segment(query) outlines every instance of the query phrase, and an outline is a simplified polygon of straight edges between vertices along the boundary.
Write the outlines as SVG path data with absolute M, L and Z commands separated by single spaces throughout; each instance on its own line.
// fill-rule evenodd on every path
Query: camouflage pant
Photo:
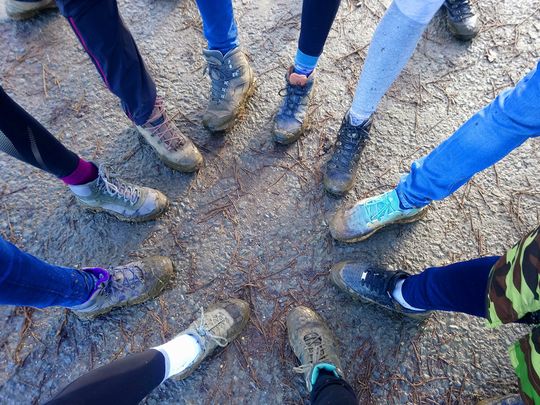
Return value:
M 486 304 L 488 324 L 491 327 L 496 327 L 506 323 L 516 322 L 528 314 L 540 310 L 540 226 L 526 236 L 497 261 L 491 270 L 488 283 Z M 522 398 L 528 404 L 540 404 L 540 326 L 535 326 L 530 334 L 517 341 L 509 350 L 510 357 L 517 374 Z

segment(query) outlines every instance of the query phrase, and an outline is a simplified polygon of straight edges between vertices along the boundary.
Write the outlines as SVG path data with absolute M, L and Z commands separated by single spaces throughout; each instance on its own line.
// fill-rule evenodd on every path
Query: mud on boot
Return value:
M 477 14 L 475 14 L 471 4 L 470 5 L 470 0 L 446 0 L 443 7 L 445 8 L 448 28 L 455 37 L 460 40 L 465 41 L 471 40 L 473 38 L 477 35 L 479 31 Z
M 99 268 L 88 268 L 83 270 L 93 275 L 97 280 L 95 288 L 87 302 L 71 309 L 80 319 L 91 319 L 109 312 L 115 308 L 138 304 L 159 295 L 168 284 L 173 275 L 173 263 L 168 257 L 158 256 L 152 256 L 141 260 L 107 270 Z
M 238 47 L 223 55 L 219 50 L 204 50 L 204 55 L 207 61 L 207 67 L 211 81 L 211 88 L 209 104 L 203 116 L 203 125 L 209 130 L 213 132 L 219 132 L 229 130 L 233 125 L 235 119 L 244 107 L 249 97 L 254 92 L 254 74 L 243 51 Z
M 55 0 L 24 1 L 17 0 L 6 0 L 5 7 L 6 5 L 6 14 L 11 18 L 15 20 L 22 20 L 31 18 L 35 16 L 40 12 L 49 9 L 53 9 L 57 8 Z
M 291 310 L 287 316 L 287 328 L 290 345 L 294 353 L 300 362 L 300 366 L 294 368 L 295 372 L 303 374 L 308 391 L 311 391 L 321 370 L 333 373 L 338 377 L 343 377 L 340 360 L 338 352 L 338 344 L 336 339 L 324 320 L 316 312 L 306 307 L 300 306 Z
M 333 153 L 331 157 L 324 167 L 323 172 L 324 176 L 323 181 L 325 189 L 330 193 L 339 196 L 343 195 L 353 187 L 361 153 L 369 136 L 372 120 L 369 119 L 359 126 L 353 126 L 350 121 L 348 113 L 343 119 L 341 126 L 338 133 Z
M 314 72 L 308 76 L 298 74 L 293 72 L 292 66 L 288 71 L 285 78 L 286 82 L 286 88 L 279 92 L 283 97 L 281 105 L 274 119 L 273 128 L 273 137 L 275 142 L 286 145 L 294 142 L 300 138 L 306 126 L 308 117 L 307 118 L 309 104 L 313 96 L 314 92 L 313 85 L 314 87 L 315 74 Z
M 341 290 L 347 293 L 355 299 L 380 306 L 386 309 L 418 320 L 422 320 L 428 317 L 430 313 L 429 311 L 416 311 L 410 310 L 402 306 L 392 297 L 392 292 L 399 281 L 411 275 L 402 271 L 391 271 L 373 267 L 361 262 L 356 262 L 344 261 L 333 266 L 330 273 L 331 281 Z

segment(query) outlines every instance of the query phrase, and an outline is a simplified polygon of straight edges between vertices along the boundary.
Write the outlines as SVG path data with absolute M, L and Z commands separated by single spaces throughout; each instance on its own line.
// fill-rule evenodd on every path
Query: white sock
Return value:
M 407 309 L 414 311 L 425 311 L 425 309 L 420 309 L 412 306 L 406 302 L 402 294 L 402 286 L 405 280 L 404 278 L 396 283 L 396 285 L 393 291 L 392 292 L 392 297 L 402 306 Z
M 183 371 L 192 364 L 201 351 L 201 348 L 198 342 L 192 335 L 182 334 L 169 341 L 162 345 L 153 348 L 154 350 L 158 350 L 164 355 L 166 367 L 164 381 L 169 378 Z
M 359 126 L 361 125 L 370 118 L 371 114 L 358 112 L 351 109 L 350 109 L 348 113 L 349 115 L 349 120 L 351 125 L 355 126 Z
M 81 185 L 69 185 L 70 190 L 75 194 L 80 197 L 86 197 L 90 195 L 91 195 L 92 191 L 89 185 L 87 184 L 83 184 Z

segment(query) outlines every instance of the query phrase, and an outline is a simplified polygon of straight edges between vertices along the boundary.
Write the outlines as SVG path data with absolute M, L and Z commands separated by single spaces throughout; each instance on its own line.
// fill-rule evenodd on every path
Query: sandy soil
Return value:
M 471 44 L 458 43 L 450 36 L 440 15 L 428 28 L 410 64 L 381 103 L 371 139 L 362 157 L 360 173 L 354 192 L 340 201 L 327 196 L 322 189 L 320 169 L 351 98 L 372 32 L 389 1 L 343 1 L 320 65 L 313 126 L 299 143 L 288 148 L 274 146 L 270 136 L 271 118 L 277 105 L 285 71 L 295 51 L 301 2 L 235 0 L 242 44 L 248 51 L 260 83 L 245 116 L 225 138 L 213 138 L 200 125 L 208 90 L 201 50 L 204 45 L 199 17 L 193 1 L 120 1 L 120 9 L 136 40 L 177 123 L 202 147 L 207 163 L 197 175 L 186 175 L 167 170 L 136 134 L 115 97 L 108 92 L 64 19 L 53 11 L 29 22 L 14 23 L 0 14 L 0 79 L 5 89 L 76 152 L 110 166 L 114 172 L 131 181 L 161 189 L 174 201 L 167 215 L 152 223 L 132 225 L 82 211 L 61 182 L 1 154 L 0 233 L 29 252 L 60 265 L 115 265 L 143 255 L 164 254 L 174 259 L 177 273 L 173 286 L 155 301 L 119 311 L 93 322 L 82 322 L 64 310 L 0 309 L 0 403 L 14 404 L 43 402 L 68 382 L 99 365 L 162 342 L 187 326 L 197 314 L 198 308 L 220 298 L 235 296 L 249 300 L 255 316 L 239 340 L 203 365 L 187 382 L 168 381 L 149 396 L 146 403 L 215 404 L 301 404 L 309 399 L 301 377 L 291 371 L 296 362 L 286 341 L 284 321 L 288 309 L 299 304 L 310 305 L 326 318 L 340 340 L 345 371 L 363 403 L 473 403 L 478 399 L 517 390 L 506 348 L 527 329 L 516 325 L 488 331 L 481 320 L 466 316 L 438 313 L 421 326 L 352 301 L 333 287 L 326 276 L 332 262 L 354 258 L 418 273 L 423 268 L 490 254 L 500 254 L 539 221 L 538 142 L 530 141 L 495 166 L 478 175 L 450 199 L 435 204 L 421 223 L 384 230 L 366 242 L 352 245 L 337 243 L 328 235 L 326 220 L 334 208 L 391 187 L 410 163 L 452 133 L 465 119 L 532 68 L 539 56 L 540 30 L 539 0 L 479 0 L 483 30 Z

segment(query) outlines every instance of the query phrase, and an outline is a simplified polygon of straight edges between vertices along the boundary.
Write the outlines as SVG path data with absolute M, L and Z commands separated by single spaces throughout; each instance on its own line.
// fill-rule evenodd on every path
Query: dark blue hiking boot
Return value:
M 358 126 L 351 125 L 348 113 L 343 119 L 341 126 L 339 130 L 333 153 L 330 159 L 327 163 L 324 169 L 324 176 L 323 181 L 325 189 L 329 192 L 336 195 L 342 195 L 348 191 L 353 187 L 356 174 L 361 153 L 366 142 L 369 137 L 369 133 L 372 122 L 371 118 Z
M 282 144 L 291 144 L 300 138 L 307 124 L 307 112 L 309 103 L 313 95 L 314 73 L 309 76 L 301 75 L 293 72 L 291 67 L 286 76 L 286 88 L 279 93 L 283 96 L 283 100 L 279 110 L 274 119 L 273 134 L 275 142 Z
M 430 311 L 414 311 L 403 307 L 392 297 L 391 293 L 399 281 L 411 275 L 402 271 L 391 271 L 373 267 L 361 262 L 351 262 L 345 261 L 337 264 L 332 267 L 330 274 L 331 279 L 337 287 L 350 295 L 354 298 L 367 303 L 375 304 L 389 310 L 415 319 L 422 320 L 429 316 Z
M 479 30 L 477 20 L 478 20 L 473 10 L 469 0 L 446 0 L 444 4 L 446 11 L 448 28 L 457 39 L 464 41 L 470 40 L 478 34 Z

